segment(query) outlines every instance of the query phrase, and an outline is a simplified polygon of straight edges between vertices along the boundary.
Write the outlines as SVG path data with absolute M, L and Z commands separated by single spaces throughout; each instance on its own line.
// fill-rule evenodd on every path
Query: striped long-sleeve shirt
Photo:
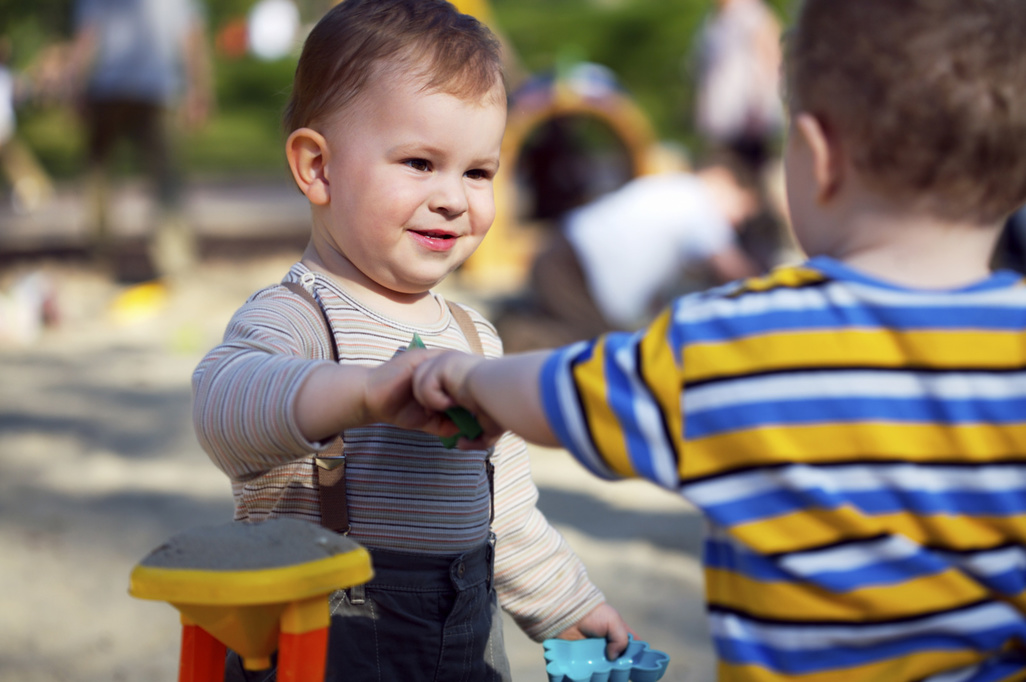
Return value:
M 722 681 L 880 681 L 979 682 L 1026 679 L 1026 287 L 1015 273 L 1003 272 L 958 291 L 911 290 L 875 281 L 832 260 L 818 257 L 799 267 L 780 269 L 766 277 L 680 298 L 647 329 L 635 334 L 614 334 L 556 352 L 543 368 L 542 397 L 553 431 L 584 465 L 602 477 L 643 477 L 682 495 L 702 509 L 710 524 L 704 556 L 709 619 Z
M 315 455 L 329 444 L 306 441 L 297 426 L 293 408 L 298 388 L 318 363 L 333 361 L 320 311 L 279 284 L 255 293 L 231 319 L 222 342 L 201 361 L 194 374 L 194 422 L 201 445 L 232 481 L 237 521 L 283 516 L 320 522 Z M 490 495 L 484 460 L 487 453 L 446 450 L 436 437 L 379 424 L 345 431 L 347 497 L 353 538 L 371 549 L 453 556 L 482 545 L 489 537 Z M 601 592 L 590 582 L 580 560 L 536 508 L 538 492 L 531 479 L 526 445 L 509 433 L 498 442 L 493 452 L 496 549 L 496 588 L 500 603 L 530 637 L 540 640 L 557 634 L 604 601 Z M 331 320 L 340 362 L 368 366 L 382 363 L 407 346 L 416 332 L 428 347 L 469 350 L 469 344 L 439 297 L 440 322 L 430 327 L 414 327 L 384 317 L 361 305 L 331 280 L 296 263 L 286 278 L 312 289 Z M 501 344 L 493 327 L 475 311 L 468 308 L 488 356 L 501 355 Z

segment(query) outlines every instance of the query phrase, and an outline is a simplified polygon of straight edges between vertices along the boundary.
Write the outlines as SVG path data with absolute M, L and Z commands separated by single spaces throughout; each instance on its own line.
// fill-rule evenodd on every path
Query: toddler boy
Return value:
M 511 435 L 472 454 L 447 451 L 437 438 L 415 431 L 438 419 L 412 402 L 410 381 L 417 356 L 403 352 L 417 334 L 428 348 L 469 349 L 477 343 L 485 356 L 502 354 L 494 328 L 475 311 L 445 301 L 431 290 L 475 251 L 495 216 L 492 182 L 498 167 L 507 107 L 498 44 L 478 21 L 440 0 L 345 0 L 323 16 L 304 43 L 286 116 L 286 154 L 294 179 L 311 204 L 312 229 L 308 248 L 282 281 L 253 294 L 231 320 L 222 343 L 204 358 L 194 374 L 195 425 L 202 446 L 232 481 L 237 521 L 254 521 L 281 516 L 308 520 L 348 534 L 370 550 L 376 577 L 368 584 L 333 596 L 327 676 L 329 680 L 509 681 L 498 607 L 503 606 L 531 638 L 607 636 L 611 655 L 627 646 L 628 628 L 590 580 L 578 557 L 538 511 L 524 443 Z M 229 679 L 267 679 L 267 672 L 247 673 L 233 654 L 228 663 Z
M 810 258 L 801 265 L 678 299 L 647 329 L 636 334 L 614 333 L 552 352 L 485 360 L 452 353 L 429 359 L 415 371 L 415 395 L 431 410 L 459 404 L 476 411 L 490 433 L 506 427 L 535 442 L 563 446 L 599 477 L 642 477 L 677 492 L 698 506 L 710 521 L 705 556 L 709 622 L 723 680 L 984 682 L 1026 679 L 1026 288 L 1017 274 L 987 268 L 1001 224 L 1026 198 L 1026 63 L 1021 47 L 1026 30 L 1026 2 L 1014 0 L 804 0 L 788 42 L 785 73 L 791 118 L 785 169 L 794 235 Z

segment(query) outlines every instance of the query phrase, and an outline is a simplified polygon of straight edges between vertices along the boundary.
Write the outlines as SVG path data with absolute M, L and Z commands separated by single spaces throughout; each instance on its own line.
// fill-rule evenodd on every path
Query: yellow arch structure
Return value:
M 459 272 L 463 281 L 481 290 L 492 292 L 514 290 L 523 284 L 540 239 L 537 232 L 519 224 L 516 216 L 517 192 L 514 170 L 518 164 L 525 144 L 542 124 L 557 117 L 590 117 L 604 123 L 627 149 L 634 175 L 654 173 L 662 168 L 654 131 L 647 117 L 631 98 L 614 86 L 603 87 L 576 77 L 577 69 L 572 68 L 545 86 L 529 86 L 512 100 L 501 155 L 501 172 L 497 178 L 495 187 L 496 219 L 488 236 Z

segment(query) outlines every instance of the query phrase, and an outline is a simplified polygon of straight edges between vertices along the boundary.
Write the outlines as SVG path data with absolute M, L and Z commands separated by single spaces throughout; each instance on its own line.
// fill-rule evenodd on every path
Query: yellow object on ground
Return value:
M 259 670 L 271 666 L 271 656 L 286 638 L 299 647 L 309 646 L 295 637 L 326 630 L 329 623 L 328 598 L 332 592 L 367 582 L 373 575 L 369 552 L 356 542 L 311 523 L 287 519 L 275 519 L 257 523 L 235 523 L 194 529 L 173 537 L 150 554 L 131 572 L 129 594 L 140 599 L 167 601 L 181 613 L 183 626 L 197 626 L 242 656 L 246 669 Z M 192 666 L 196 663 L 184 660 L 181 664 Z

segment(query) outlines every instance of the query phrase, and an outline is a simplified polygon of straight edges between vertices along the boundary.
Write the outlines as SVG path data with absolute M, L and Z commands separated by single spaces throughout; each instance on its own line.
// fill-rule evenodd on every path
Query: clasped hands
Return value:
M 482 449 L 492 445 L 506 430 L 513 430 L 530 441 L 546 445 L 558 445 L 545 419 L 538 390 L 538 378 L 548 353 L 536 353 L 486 360 L 483 356 L 451 351 L 410 349 L 368 372 L 364 393 L 367 417 L 403 428 L 421 430 L 447 439 L 460 435 L 460 427 L 445 414 L 454 407 L 463 407 L 474 415 L 481 428 L 481 434 L 475 439 L 460 437 L 456 446 L 462 449 Z M 624 652 L 633 633 L 616 610 L 603 602 L 557 635 L 560 639 L 606 638 L 606 657 L 613 661 Z

